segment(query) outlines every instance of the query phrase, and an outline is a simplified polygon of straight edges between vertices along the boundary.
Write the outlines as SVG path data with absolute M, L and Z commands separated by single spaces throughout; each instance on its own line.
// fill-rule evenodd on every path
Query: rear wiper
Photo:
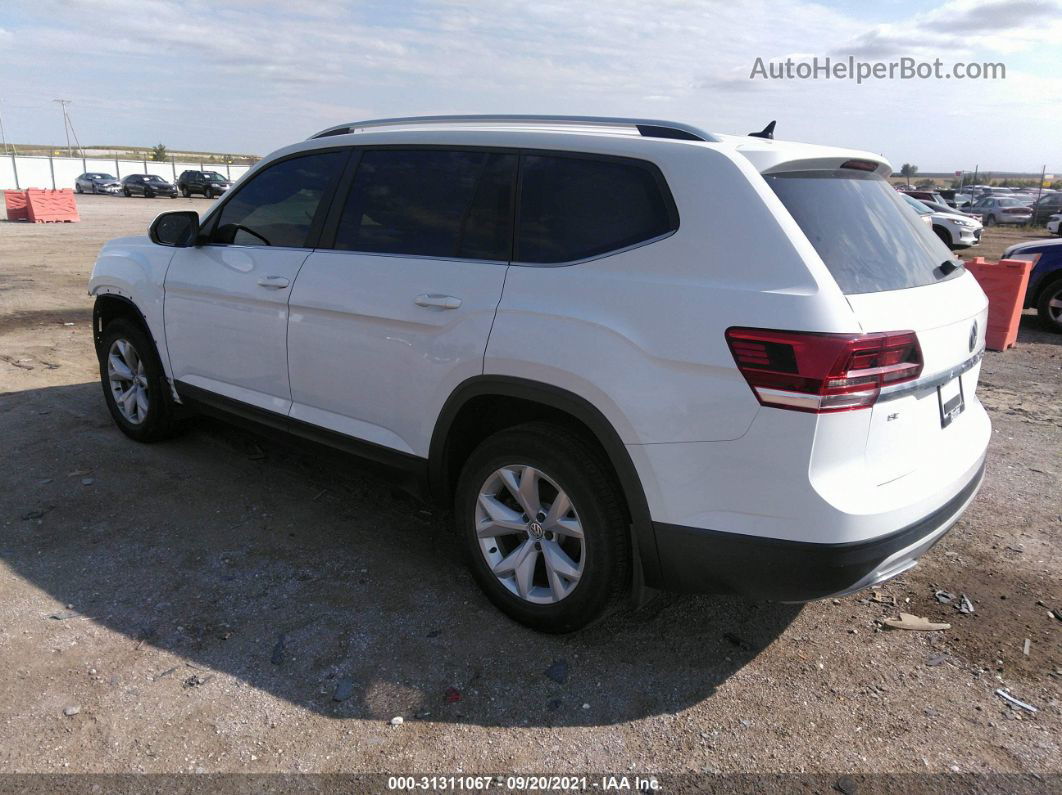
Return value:
M 961 266 L 950 260 L 945 260 L 938 268 L 941 274 L 940 278 L 946 277 L 958 269 Z

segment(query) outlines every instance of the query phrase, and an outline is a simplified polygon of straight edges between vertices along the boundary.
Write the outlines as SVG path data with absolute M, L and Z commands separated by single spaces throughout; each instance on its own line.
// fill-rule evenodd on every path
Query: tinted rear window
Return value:
M 372 253 L 509 261 L 511 246 L 510 237 L 512 190 L 517 158 L 515 154 L 425 149 L 421 150 L 368 150 L 363 153 L 340 221 L 334 248 Z
M 563 263 L 586 258 L 617 250 L 661 236 L 677 228 L 677 219 L 658 172 L 651 165 L 639 161 L 605 158 L 528 155 L 523 157 L 515 260 L 529 263 Z
M 855 294 L 888 291 L 928 285 L 949 277 L 943 276 L 940 267 L 946 261 L 961 264 L 940 240 L 881 175 L 846 170 L 795 172 L 764 176 L 815 248 L 844 293 Z M 961 273 L 955 269 L 951 278 Z

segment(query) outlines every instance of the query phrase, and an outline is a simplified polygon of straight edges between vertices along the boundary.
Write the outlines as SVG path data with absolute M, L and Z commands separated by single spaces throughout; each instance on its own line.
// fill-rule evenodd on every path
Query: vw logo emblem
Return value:
M 975 320 L 972 325 L 968 341 L 969 351 L 973 352 L 977 344 L 978 332 L 978 322 Z
M 531 536 L 537 539 L 541 539 L 544 535 L 544 529 L 540 523 L 536 521 L 532 521 L 528 527 Z

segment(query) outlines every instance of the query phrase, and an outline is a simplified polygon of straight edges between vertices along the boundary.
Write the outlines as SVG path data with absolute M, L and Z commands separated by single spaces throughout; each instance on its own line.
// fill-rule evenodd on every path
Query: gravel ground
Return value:
M 986 484 L 961 522 L 913 571 L 872 593 L 798 606 L 658 594 L 641 608 L 571 637 L 542 637 L 511 623 L 486 602 L 463 569 L 442 516 L 400 494 L 353 460 L 298 448 L 203 419 L 174 442 L 137 446 L 115 430 L 104 408 L 92 346 L 86 281 L 99 246 L 110 236 L 141 233 L 159 210 L 207 206 L 205 201 L 83 197 L 79 224 L 37 225 L 0 222 L 0 680 L 0 772 L 550 772 L 1062 772 L 1062 597 L 1059 543 L 1062 458 L 1061 338 L 1041 330 L 1031 314 L 1023 318 L 1019 347 L 986 356 L 979 395 L 991 412 L 995 429 Z M 943 633 L 885 630 L 880 621 L 901 609 L 953 625 Z M 992 256 L 1024 233 L 990 229 L 976 253 Z M 937 588 L 970 598 L 973 614 L 935 600 Z M 1006 705 L 997 687 L 1036 707 L 1035 713 Z

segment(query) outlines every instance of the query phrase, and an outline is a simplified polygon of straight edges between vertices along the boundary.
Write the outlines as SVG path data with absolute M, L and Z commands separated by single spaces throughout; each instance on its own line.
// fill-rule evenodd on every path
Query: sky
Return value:
M 361 119 L 442 113 L 542 113 L 663 118 L 690 123 L 712 132 L 747 133 L 777 118 L 777 138 L 854 147 L 884 154 L 897 168 L 908 161 L 924 172 L 969 170 L 1062 172 L 1062 0 L 835 1 L 646 0 L 436 0 L 343 2 L 159 0 L 0 0 L 0 115 L 9 141 L 64 144 L 62 113 L 53 98 L 71 99 L 70 115 L 82 145 L 120 145 L 263 154 L 335 124 Z M 754 63 L 817 58 L 887 61 L 903 59 L 1004 63 L 1007 77 L 995 80 L 750 80 Z

